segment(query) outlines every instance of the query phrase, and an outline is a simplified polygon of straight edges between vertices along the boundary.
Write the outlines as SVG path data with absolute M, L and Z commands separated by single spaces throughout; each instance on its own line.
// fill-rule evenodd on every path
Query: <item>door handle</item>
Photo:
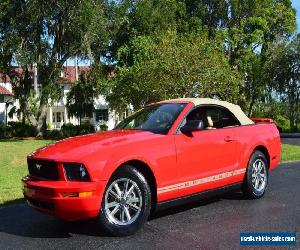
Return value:
M 235 140 L 230 136 L 226 136 L 224 139 L 225 142 L 230 142 Z

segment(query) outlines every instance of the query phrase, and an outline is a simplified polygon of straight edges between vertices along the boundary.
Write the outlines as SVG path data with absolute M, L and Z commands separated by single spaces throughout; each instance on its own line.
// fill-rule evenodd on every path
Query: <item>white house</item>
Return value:
M 17 117 L 15 113 L 11 119 L 8 115 L 8 114 L 13 105 L 10 104 L 17 105 L 18 107 L 18 103 L 14 98 L 14 96 L 12 90 L 11 84 L 9 83 L 1 82 L 0 80 L 0 123 L 7 124 L 8 121 L 16 121 L 17 119 Z
M 90 70 L 90 66 L 65 66 L 61 73 L 60 80 L 62 87 L 63 94 L 61 100 L 54 102 L 49 101 L 49 105 L 47 111 L 47 119 L 46 121 L 48 129 L 60 129 L 63 124 L 67 123 L 71 123 L 75 125 L 79 125 L 79 120 L 74 117 L 69 117 L 68 112 L 66 107 L 67 99 L 67 94 L 70 90 L 71 86 L 78 80 L 79 75 L 82 71 L 86 72 Z M 98 131 L 100 129 L 100 125 L 104 124 L 107 125 L 108 129 L 112 129 L 116 124 L 127 116 L 131 111 L 130 109 L 126 110 L 120 114 L 110 108 L 104 97 L 100 95 L 99 97 L 94 100 L 94 108 L 93 117 L 88 118 L 91 124 L 93 124 Z M 14 100 L 14 104 L 18 106 L 18 101 L 14 99 L 12 88 L 9 78 L 1 76 L 0 81 L 0 86 L 3 88 L 0 88 L 0 123 L 6 123 L 6 116 L 8 121 L 16 121 L 17 119 L 16 115 L 12 118 L 7 117 L 6 113 L 7 114 L 12 107 L 10 105 L 6 111 L 5 107 L 5 103 L 9 100 Z M 38 80 L 33 68 L 33 84 L 36 91 L 38 92 Z

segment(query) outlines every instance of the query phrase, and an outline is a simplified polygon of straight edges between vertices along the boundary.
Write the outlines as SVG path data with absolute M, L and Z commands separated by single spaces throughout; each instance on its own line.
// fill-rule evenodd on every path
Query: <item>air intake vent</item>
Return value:
M 49 180 L 59 180 L 59 175 L 58 170 L 57 163 L 52 161 L 47 161 L 31 159 L 27 159 L 28 166 L 28 170 L 30 175 L 36 177 Z

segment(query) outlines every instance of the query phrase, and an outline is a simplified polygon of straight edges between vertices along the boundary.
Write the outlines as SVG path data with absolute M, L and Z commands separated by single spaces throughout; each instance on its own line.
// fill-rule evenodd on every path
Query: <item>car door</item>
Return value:
M 237 144 L 235 132 L 236 128 L 240 123 L 230 111 L 220 106 L 211 105 L 197 107 L 188 114 L 182 124 L 182 125 L 189 119 L 204 119 L 205 128 L 203 130 L 195 131 L 190 135 L 183 134 L 179 130 L 174 137 L 175 141 L 177 157 L 177 164 L 179 175 L 179 180 L 178 187 L 180 196 L 183 196 L 226 185 L 232 183 L 232 173 L 237 167 L 238 160 L 237 153 Z

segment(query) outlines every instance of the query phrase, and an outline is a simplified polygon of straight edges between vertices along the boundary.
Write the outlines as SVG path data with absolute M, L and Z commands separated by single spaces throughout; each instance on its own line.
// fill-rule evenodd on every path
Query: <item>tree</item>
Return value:
M 289 108 L 288 116 L 290 121 L 290 129 L 295 132 L 297 129 L 300 117 L 300 34 L 299 34 L 290 41 L 283 41 L 275 46 L 274 46 L 271 60 L 272 62 L 272 71 L 274 76 L 273 81 L 273 87 L 277 92 L 283 101 L 287 101 Z
M 288 37 L 295 31 L 296 25 L 295 13 L 290 0 L 232 0 L 228 1 L 224 0 L 185 0 L 188 18 L 192 23 L 195 18 L 198 18 L 203 30 L 208 31 L 209 38 L 213 39 L 218 36 L 223 37 L 223 43 L 230 60 L 231 67 L 237 67 L 244 77 L 244 83 L 241 87 L 241 92 L 239 104 L 251 115 L 254 104 L 265 97 L 268 84 L 271 80 L 268 73 L 267 56 L 269 48 L 279 38 Z
M 123 0 L 119 1 L 108 1 L 110 6 L 109 10 L 111 37 L 111 43 L 109 56 L 116 60 L 118 49 L 126 45 L 134 38 L 141 35 L 145 35 L 150 36 L 158 34 L 171 28 L 175 29 L 177 27 L 178 15 L 180 15 L 179 10 L 179 6 L 176 0 L 140 0 L 136 1 L 128 0 Z M 131 58 L 127 58 L 128 63 Z
M 70 116 L 74 116 L 79 119 L 81 126 L 81 119 L 85 117 L 91 117 L 93 113 L 94 109 L 94 97 L 96 96 L 95 91 L 94 84 L 91 79 L 84 73 L 80 75 L 80 80 L 73 85 L 72 84 L 70 91 L 67 96 L 67 103 L 68 115 Z
M 11 66 L 16 64 L 25 69 L 29 69 L 35 64 L 38 72 L 38 83 L 41 87 L 37 116 L 34 116 L 26 106 L 24 108 L 24 113 L 30 115 L 30 121 L 37 127 L 38 135 L 42 135 L 43 131 L 46 127 L 46 112 L 48 104 L 48 100 L 52 97 L 53 90 L 58 88 L 58 78 L 64 64 L 68 59 L 78 55 L 81 56 L 87 56 L 91 59 L 98 59 L 101 52 L 107 44 L 107 22 L 104 10 L 104 1 L 92 0 L 87 0 L 83 1 L 79 0 L 52 0 L 48 1 L 40 0 L 25 1 L 19 0 L 5 0 L 0 2 L 0 59 L 1 63 L 0 70 L 8 75 L 12 80 L 14 90 L 18 87 L 14 74 L 11 69 Z
M 290 0 L 196 0 L 184 0 L 180 1 L 166 0 L 149 0 L 125 1 L 112 1 L 110 16 L 112 21 L 112 38 L 110 58 L 112 62 L 117 62 L 118 66 L 133 65 L 135 53 L 120 53 L 124 48 L 129 47 L 140 36 L 155 38 L 170 30 L 174 30 L 179 34 L 188 36 L 192 33 L 200 33 L 215 43 L 217 40 L 224 48 L 223 53 L 229 57 L 229 61 L 232 69 L 237 69 L 243 77 L 238 103 L 251 115 L 255 103 L 263 100 L 268 92 L 267 88 L 272 79 L 268 71 L 268 62 L 269 48 L 279 39 L 290 36 L 295 30 L 296 24 L 295 13 Z
M 269 74 L 268 64 L 269 48 L 279 39 L 285 37 L 289 37 L 294 31 L 296 27 L 295 12 L 289 0 L 256 0 L 236 1 L 230 1 L 229 9 L 232 13 L 228 20 L 227 27 L 225 31 L 226 42 L 228 46 L 228 52 L 230 57 L 230 61 L 232 66 L 236 65 L 241 73 L 244 75 L 245 83 L 241 89 L 242 97 L 239 103 L 248 111 L 250 117 L 253 109 L 256 102 L 266 98 L 267 88 L 273 77 Z
M 107 98 L 109 102 L 113 107 L 117 108 L 131 104 L 137 109 L 148 103 L 170 98 L 183 97 L 216 97 L 225 100 L 236 102 L 238 98 L 238 88 L 241 79 L 237 71 L 231 68 L 222 48 L 216 43 L 214 43 L 199 34 L 192 34 L 188 36 L 177 35 L 175 31 L 170 31 L 155 38 L 148 36 L 140 36 L 133 40 L 129 46 L 125 46 L 119 49 L 118 55 L 120 59 L 117 68 L 116 75 L 110 83 L 111 89 L 110 93 Z M 133 63 L 127 65 L 126 60 L 130 54 L 133 58 Z

